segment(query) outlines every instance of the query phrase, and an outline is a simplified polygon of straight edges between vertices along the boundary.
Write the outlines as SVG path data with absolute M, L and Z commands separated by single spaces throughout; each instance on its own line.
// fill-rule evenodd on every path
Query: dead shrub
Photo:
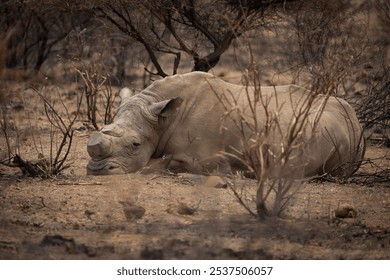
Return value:
M 224 151 L 223 156 L 239 159 L 246 168 L 257 179 L 257 189 L 254 196 L 255 210 L 247 203 L 245 189 L 233 184 L 231 188 L 241 204 L 252 214 L 261 217 L 282 215 L 291 196 L 291 192 L 303 176 L 302 171 L 307 163 L 303 162 L 298 166 L 291 166 L 291 157 L 301 157 L 314 137 L 319 120 L 329 95 L 325 95 L 315 117 L 308 118 L 317 95 L 310 93 L 301 98 L 298 105 L 291 103 L 292 108 L 286 108 L 287 104 L 279 103 L 275 87 L 273 95 L 263 94 L 259 76 L 254 63 L 251 68 L 243 76 L 243 82 L 246 86 L 245 97 L 249 109 L 245 111 L 239 103 L 238 97 L 229 92 L 219 93 L 215 92 L 219 100 L 226 110 L 225 117 L 221 126 L 222 134 L 225 121 L 233 122 L 239 134 L 241 145 L 241 150 L 231 153 Z M 282 110 L 292 110 L 292 120 L 287 124 L 281 122 Z M 289 92 L 291 96 L 295 92 Z
M 357 113 L 361 121 L 366 132 L 369 132 L 368 138 L 378 141 L 383 142 L 388 146 L 390 146 L 390 98 L 389 94 L 390 90 L 390 69 L 386 68 L 383 72 L 377 75 L 377 81 L 372 84 L 367 90 L 365 95 L 358 100 Z
M 75 107 L 75 111 L 70 112 L 67 105 L 64 102 L 59 92 L 53 96 L 49 96 L 45 88 L 31 87 L 38 95 L 43 105 L 44 113 L 49 124 L 48 147 L 47 147 L 44 134 L 36 133 L 32 133 L 31 137 L 33 141 L 33 145 L 38 155 L 36 160 L 25 160 L 19 153 L 19 141 L 17 140 L 17 147 L 13 150 L 9 143 L 8 146 L 8 158 L 0 163 L 7 166 L 20 168 L 24 174 L 34 177 L 50 178 L 59 174 L 64 170 L 70 167 L 68 161 L 68 157 L 73 143 L 74 135 L 74 125 L 79 115 L 82 98 L 77 98 Z M 5 136 L 6 142 L 10 143 L 12 136 L 6 132 L 10 121 L 6 118 L 6 114 L 3 114 L 3 120 L 1 123 L 1 128 Z M 16 131 L 16 138 L 20 135 Z M 38 123 L 32 124 L 36 126 Z M 36 122 L 39 120 L 35 119 Z
M 59 57 L 60 62 L 72 73 L 76 74 L 75 80 L 78 81 L 80 77 L 84 91 L 86 110 L 86 118 L 96 130 L 107 124 L 111 123 L 114 117 L 113 105 L 116 97 L 113 91 L 113 81 L 116 78 L 112 76 L 114 70 L 110 62 L 115 59 L 111 52 L 115 53 L 115 48 L 111 46 L 110 35 L 104 33 L 104 38 L 95 42 L 91 37 L 91 31 L 81 30 L 76 30 L 70 34 L 69 43 L 72 44 L 71 58 Z M 93 44 L 97 44 L 97 48 L 89 48 Z M 96 29 L 102 29 L 98 23 Z M 95 30 L 96 34 L 100 33 Z
M 226 129 L 225 122 L 230 122 L 234 124 L 242 149 L 231 152 L 223 151 L 223 157 L 238 159 L 257 181 L 257 189 L 253 191 L 234 180 L 230 187 L 240 203 L 253 215 L 263 218 L 269 216 L 282 216 L 289 202 L 301 184 L 303 176 L 303 171 L 308 163 L 307 156 L 308 147 L 318 135 L 318 125 L 326 104 L 330 96 L 334 95 L 347 72 L 346 67 L 341 67 L 338 60 L 333 64 L 329 64 L 329 71 L 318 73 L 318 79 L 312 80 L 312 85 L 305 85 L 305 88 L 316 89 L 310 92 L 299 86 L 290 89 L 288 102 L 279 101 L 275 86 L 267 95 L 262 92 L 261 77 L 258 64 L 250 44 L 248 42 L 249 66 L 242 76 L 242 82 L 245 87 L 244 98 L 247 109 L 243 108 L 239 96 L 235 96 L 232 92 L 221 92 L 217 90 L 213 91 L 226 111 L 221 126 L 221 134 Z M 347 177 L 356 166 L 349 165 L 347 166 L 338 166 L 337 169 Z M 302 90 L 308 92 L 293 103 L 293 95 L 297 92 Z M 291 111 L 291 119 L 280 119 L 286 109 Z M 345 120 L 347 127 L 351 127 L 351 121 L 346 113 Z M 359 143 L 363 140 L 361 136 L 350 140 Z M 292 158 L 303 158 L 298 164 Z M 330 133 L 328 138 L 333 139 Z
M 113 111 L 113 107 L 116 95 L 113 93 L 110 75 L 104 70 L 104 66 L 101 64 L 96 62 L 92 62 L 88 66 L 85 62 L 79 66 L 73 65 L 73 69 L 77 72 L 84 82 L 84 93 L 86 98 L 87 114 L 88 121 L 89 121 L 97 131 L 100 127 L 99 124 L 103 122 L 103 125 L 111 123 L 113 120 L 114 115 Z

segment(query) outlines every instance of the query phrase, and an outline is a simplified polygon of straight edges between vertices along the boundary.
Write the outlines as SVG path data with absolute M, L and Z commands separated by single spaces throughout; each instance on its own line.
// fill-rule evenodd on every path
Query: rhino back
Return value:
M 229 83 L 204 72 L 193 72 L 187 74 L 168 77 L 154 83 L 145 90 L 145 92 L 156 93 L 163 99 L 178 97 L 183 98 L 183 103 L 174 119 L 169 121 L 164 125 L 162 134 L 153 157 L 160 157 L 164 155 L 172 155 L 182 161 L 195 161 L 210 157 L 225 149 L 229 152 L 241 149 L 240 129 L 233 120 L 239 120 L 240 116 L 236 112 L 226 117 L 226 111 L 230 110 L 230 106 L 239 106 L 241 112 L 250 115 L 250 109 L 249 103 L 253 102 L 254 88 Z M 282 86 L 280 87 L 262 87 L 259 93 L 269 104 L 268 110 L 276 111 L 283 107 L 287 109 L 280 112 L 281 122 L 288 123 L 291 119 L 291 99 L 289 95 L 292 86 Z M 265 118 L 265 109 L 258 105 L 257 112 L 260 127 L 262 126 Z M 305 90 L 296 86 L 295 91 L 297 96 L 302 94 Z M 221 98 L 226 98 L 226 102 L 221 102 Z
M 201 72 L 193 72 L 188 74 L 172 76 L 156 82 L 146 89 L 146 92 L 155 92 L 163 99 L 181 97 L 184 101 L 174 119 L 168 120 L 164 126 L 162 134 L 153 157 L 160 157 L 164 155 L 171 155 L 180 162 L 195 162 L 214 155 L 223 150 L 234 153 L 242 149 L 243 142 L 248 141 L 253 135 L 253 131 L 244 125 L 244 129 L 247 139 L 242 138 L 240 123 L 243 114 L 248 116 L 249 122 L 253 122 L 253 114 L 249 103 L 254 103 L 254 99 L 257 93 L 261 95 L 257 101 L 256 115 L 259 132 L 263 129 L 269 113 L 278 118 L 279 131 L 275 130 L 270 137 L 274 143 L 281 143 L 295 115 L 306 104 L 309 91 L 298 86 L 292 85 L 273 87 L 263 87 L 254 94 L 255 88 L 248 86 L 230 84 L 209 74 Z M 303 152 L 303 157 L 296 157 L 297 162 L 291 160 L 292 172 L 294 172 L 294 166 L 302 166 L 301 162 L 306 162 L 305 175 L 317 174 L 334 152 L 335 143 L 344 149 L 342 156 L 336 156 L 331 163 L 331 167 L 355 160 L 358 152 L 362 149 L 361 138 L 361 127 L 351 106 L 345 102 L 332 97 L 328 99 L 324 111 L 320 109 L 325 100 L 324 96 L 318 95 L 311 106 L 308 118 L 312 124 L 317 115 L 321 110 L 320 130 L 313 139 L 310 126 L 303 131 L 302 141 L 311 141 L 307 148 L 311 152 Z M 344 124 L 339 125 L 338 118 L 346 115 Z M 231 110 L 232 105 L 239 109 L 232 112 L 227 116 L 226 111 Z M 323 136 L 327 133 L 332 133 L 333 140 Z M 225 98 L 225 102 L 221 102 L 221 97 Z M 276 149 L 281 145 L 275 145 Z M 352 144 L 350 138 L 354 139 Z

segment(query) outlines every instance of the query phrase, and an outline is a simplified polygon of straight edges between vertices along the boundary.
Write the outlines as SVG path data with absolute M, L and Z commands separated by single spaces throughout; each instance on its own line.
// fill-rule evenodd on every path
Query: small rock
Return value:
M 177 213 L 181 215 L 192 215 L 196 212 L 197 208 L 194 208 L 189 206 L 184 203 L 179 203 L 179 205 L 177 207 Z
M 344 206 L 335 210 L 335 217 L 340 218 L 356 218 L 357 214 L 357 212 L 353 207 L 349 206 Z
M 84 213 L 85 215 L 88 219 L 91 219 L 91 216 L 95 214 L 95 212 L 93 211 L 87 210 L 86 209 Z
M 135 221 L 133 220 L 141 219 L 144 215 L 146 211 L 145 208 L 141 207 L 142 206 L 130 205 L 132 206 L 127 206 L 123 208 L 124 213 L 126 217 L 127 221 Z
M 214 187 L 214 188 L 219 189 L 225 189 L 229 186 L 225 183 L 226 184 L 217 183 Z
M 193 215 L 197 211 L 197 207 L 191 207 L 184 203 L 179 203 L 178 205 L 174 203 L 170 204 L 169 203 L 169 207 L 166 210 L 166 212 L 171 214 L 188 215 Z

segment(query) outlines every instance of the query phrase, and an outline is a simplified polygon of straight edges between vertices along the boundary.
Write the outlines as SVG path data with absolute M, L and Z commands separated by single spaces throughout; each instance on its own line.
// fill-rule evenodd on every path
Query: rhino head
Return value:
M 135 94 L 127 88 L 120 90 L 121 103 L 113 123 L 106 126 L 100 131 L 92 134 L 88 140 L 87 151 L 91 158 L 87 166 L 87 174 L 94 175 L 103 175 L 132 173 L 137 171 L 146 166 L 153 154 L 156 148 L 163 130 L 160 126 L 166 122 L 164 120 L 174 115 L 182 102 L 182 98 L 176 98 L 160 101 L 158 97 L 141 93 Z

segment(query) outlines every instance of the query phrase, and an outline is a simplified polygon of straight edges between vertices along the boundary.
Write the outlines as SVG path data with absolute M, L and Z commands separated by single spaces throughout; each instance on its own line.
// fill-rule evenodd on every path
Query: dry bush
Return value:
M 256 190 L 248 188 L 234 179 L 230 186 L 235 196 L 248 212 L 253 215 L 262 218 L 273 216 L 283 216 L 289 203 L 303 182 L 304 172 L 310 163 L 313 142 L 319 137 L 325 137 L 331 140 L 337 152 L 336 143 L 331 131 L 324 132 L 320 130 L 319 123 L 329 98 L 335 90 L 336 82 L 330 81 L 317 92 L 307 91 L 299 87 L 290 88 L 289 92 L 282 92 L 289 97 L 282 100 L 275 87 L 272 93 L 262 93 L 265 89 L 261 87 L 260 76 L 254 64 L 243 76 L 243 82 L 246 86 L 245 95 L 245 104 L 249 104 L 246 110 L 242 105 L 242 100 L 231 92 L 215 93 L 226 111 L 223 122 L 232 122 L 237 130 L 241 148 L 232 152 L 222 151 L 224 157 L 238 159 L 254 177 L 257 182 Z M 360 165 L 362 154 L 351 150 L 350 162 L 342 163 L 336 166 L 332 167 L 332 171 L 324 174 L 321 179 L 336 171 L 341 180 L 347 179 Z M 360 148 L 364 142 L 363 135 L 356 135 L 352 133 L 349 140 L 355 145 Z M 346 113 L 343 120 L 348 129 L 353 129 L 352 121 Z M 222 133 L 226 126 L 222 123 L 221 127 Z M 297 100 L 295 94 L 301 94 Z
M 10 122 L 9 123 L 8 111 L 6 107 L 2 104 L 0 103 L 1 116 L 0 123 L 0 127 L 1 135 L 5 141 L 5 151 L 1 150 L 0 151 L 0 162 L 6 162 L 7 158 L 11 158 L 11 154 L 12 148 L 10 138 L 11 138 L 9 130 Z
M 379 145 L 383 145 L 386 147 L 390 147 L 390 70 L 389 68 L 385 68 L 382 72 L 376 74 L 376 79 L 370 85 L 364 95 L 360 96 L 355 105 L 358 117 L 363 126 L 367 138 L 372 143 Z M 389 155 L 388 151 L 381 156 L 374 158 L 369 158 L 363 161 L 361 170 L 356 175 L 353 181 L 360 184 L 370 185 L 383 183 L 388 185 L 390 181 L 390 168 L 388 163 Z
M 76 112 L 72 115 L 63 101 L 59 93 L 58 93 L 56 97 L 46 97 L 42 92 L 42 90 L 35 88 L 35 90 L 44 104 L 45 114 L 50 124 L 50 141 L 49 158 L 47 162 L 47 169 L 43 170 L 46 177 L 48 177 L 59 174 L 60 172 L 69 167 L 69 165 L 65 164 L 72 146 L 74 131 L 74 125 L 80 111 L 80 109 L 82 98 L 77 98 L 76 105 Z M 59 102 L 61 108 L 56 108 L 56 102 Z M 60 141 L 56 140 L 57 134 L 60 134 Z M 65 114 L 60 113 L 63 110 Z
M 283 55 L 283 64 L 293 75 L 293 83 L 307 82 L 313 91 L 319 91 L 331 81 L 337 85 L 334 93 L 340 95 L 350 94 L 358 80 L 357 73 L 361 72 L 371 55 L 370 50 L 372 46 L 370 41 L 368 24 L 369 12 L 364 3 L 353 3 L 341 0 L 331 1 L 322 0 L 316 1 L 299 0 L 288 5 L 288 11 L 286 18 L 286 23 L 283 27 L 283 32 L 287 33 L 287 42 L 290 46 Z M 287 70 L 281 68 L 282 72 Z
M 243 77 L 243 84 L 247 86 L 246 99 L 250 110 L 243 112 L 238 103 L 238 98 L 229 93 L 217 95 L 220 101 L 226 110 L 225 119 L 233 122 L 240 132 L 238 136 L 242 146 L 242 150 L 234 151 L 236 155 L 224 153 L 225 156 L 238 158 L 254 176 L 258 183 L 257 189 L 255 193 L 248 191 L 246 187 L 233 182 L 232 188 L 234 193 L 240 202 L 251 214 L 261 217 L 276 215 L 282 215 L 295 190 L 300 186 L 304 168 L 306 163 L 302 162 L 296 166 L 291 166 L 291 158 L 304 155 L 316 132 L 318 123 L 325 105 L 329 97 L 336 94 L 344 80 L 351 72 L 351 67 L 361 63 L 365 46 L 355 47 L 356 40 L 351 31 L 340 30 L 338 25 L 345 20 L 340 14 L 337 19 L 333 19 L 332 10 L 317 9 L 325 16 L 316 19 L 314 14 L 307 18 L 298 20 L 313 20 L 320 21 L 315 26 L 305 23 L 307 30 L 296 29 L 299 39 L 292 48 L 300 50 L 305 63 L 295 61 L 293 65 L 297 65 L 297 76 L 304 67 L 312 71 L 312 78 L 308 84 L 302 84 L 303 87 L 311 89 L 311 93 L 300 99 L 298 107 L 282 108 L 281 104 L 271 108 L 268 95 L 262 95 L 261 82 L 261 74 L 262 68 L 257 61 L 259 55 L 253 51 L 253 43 L 248 40 L 243 43 L 247 48 L 249 66 Z M 309 117 L 314 102 L 318 95 L 322 95 L 323 101 L 316 117 Z M 280 115 L 287 109 L 292 110 L 292 117 L 290 123 L 280 123 Z M 342 174 L 349 174 L 357 166 L 339 166 Z M 304 14 L 309 14 L 310 6 L 305 6 Z M 363 141 L 362 136 L 350 141 Z M 314 35 L 310 29 L 314 27 L 318 29 Z M 328 15 L 333 24 L 327 25 Z M 350 122 L 346 116 L 345 120 L 350 127 Z M 254 86 L 254 91 L 250 90 L 249 86 Z M 334 35 L 328 32 L 336 32 Z M 277 100 L 276 93 L 274 97 Z
M 115 95 L 113 91 L 113 82 L 120 83 L 124 75 L 123 65 L 125 61 L 126 54 L 121 55 L 124 61 L 119 61 L 114 57 L 120 51 L 127 52 L 127 49 L 122 49 L 121 46 L 111 42 L 112 38 L 106 29 L 97 22 L 94 28 L 86 29 L 81 30 L 77 29 L 72 32 L 66 42 L 69 47 L 68 55 L 58 58 L 68 73 L 72 73 L 72 78 L 83 87 L 85 96 L 86 114 L 86 118 L 97 131 L 103 125 L 111 123 L 114 116 L 113 106 L 115 101 Z
M 373 85 L 369 87 L 365 95 L 360 98 L 357 113 L 361 121 L 364 125 L 363 126 L 366 131 L 370 131 L 368 138 L 372 138 L 371 136 L 375 133 L 376 135 L 380 135 L 382 141 L 390 143 L 390 98 L 389 94 L 390 90 L 390 69 L 385 69 L 384 73 L 379 76 L 377 82 L 373 83 Z
M 241 149 L 233 152 L 222 152 L 224 157 L 238 159 L 257 180 L 257 189 L 254 195 L 255 207 L 251 207 L 251 199 L 246 199 L 253 196 L 246 191 L 245 187 L 233 184 L 231 188 L 241 204 L 252 214 L 263 218 L 267 216 L 281 216 L 291 198 L 293 192 L 300 183 L 306 163 L 304 159 L 305 151 L 315 135 L 318 123 L 327 100 L 330 95 L 329 92 L 322 92 L 324 96 L 314 118 L 308 114 L 312 112 L 312 106 L 318 94 L 308 94 L 299 100 L 298 105 L 292 103 L 290 108 L 284 102 L 278 103 L 277 93 L 269 95 L 262 93 L 260 77 L 254 62 L 243 76 L 243 82 L 246 86 L 245 101 L 248 106 L 248 110 L 243 110 L 238 97 L 229 92 L 219 93 L 215 91 L 216 95 L 226 111 L 223 122 L 227 122 L 232 122 L 237 130 L 241 145 Z M 289 123 L 281 123 L 281 116 L 285 110 L 291 110 L 292 117 Z M 303 160 L 298 167 L 291 159 L 296 157 Z M 293 95 L 294 91 L 288 94 Z M 223 123 L 221 127 L 223 133 Z
M 387 35 L 390 30 L 390 4 L 388 1 L 384 0 L 375 0 L 375 4 L 376 12 L 381 23 L 382 31 L 386 33 Z M 387 40 L 389 39 L 387 38 L 386 38 Z M 387 43 L 389 43 L 388 40 Z
M 16 139 L 17 145 L 14 149 L 8 144 L 8 158 L 0 163 L 7 166 L 20 168 L 24 174 L 34 177 L 50 178 L 59 174 L 64 170 L 70 167 L 68 158 L 73 142 L 74 130 L 74 126 L 79 114 L 82 99 L 78 97 L 75 105 L 76 111 L 70 112 L 67 105 L 64 102 L 59 92 L 49 95 L 45 88 L 33 87 L 43 105 L 46 119 L 49 123 L 49 133 L 47 140 L 45 135 L 40 133 L 32 133 L 31 138 L 38 156 L 36 160 L 26 160 L 20 154 L 19 140 Z M 19 138 L 17 127 L 13 127 L 17 134 L 13 135 L 6 133 L 10 120 L 6 119 L 4 113 L 1 125 L 7 143 L 10 143 L 12 138 Z M 38 117 L 32 125 L 37 127 Z
M 99 123 L 103 123 L 103 125 L 111 123 L 114 117 L 113 108 L 116 95 L 113 93 L 110 75 L 104 70 L 104 66 L 97 62 L 86 63 L 82 61 L 81 66 L 73 65 L 74 69 L 81 77 L 84 83 L 84 92 L 86 97 L 87 113 L 88 121 L 92 123 L 93 127 L 97 130 L 99 129 Z M 101 102 L 98 100 L 101 99 Z
M 362 96 L 355 100 L 357 109 L 357 113 L 360 120 L 362 122 L 368 138 L 385 143 L 387 147 L 390 146 L 390 67 L 389 57 L 390 53 L 390 42 L 388 38 L 388 33 L 390 30 L 390 4 L 388 1 L 380 0 L 375 0 L 374 11 L 378 18 L 377 27 L 379 34 L 375 41 L 377 53 L 377 63 L 380 66 L 373 69 L 373 74 L 368 77 L 368 85 L 367 89 Z
M 296 75 L 293 81 L 299 83 L 301 73 L 309 72 L 311 77 L 303 86 L 327 97 L 337 94 L 343 95 L 348 92 L 339 92 L 346 80 L 352 76 L 370 62 L 371 56 L 378 54 L 365 33 L 360 30 L 367 30 L 363 6 L 355 7 L 344 1 L 298 1 L 298 9 L 292 9 L 291 19 L 293 19 L 295 36 L 291 36 L 293 45 L 286 49 L 284 65 L 289 65 L 288 69 Z M 310 138 L 300 140 L 299 136 L 306 128 L 308 119 L 305 110 L 293 113 L 299 118 L 289 124 L 285 134 L 281 133 L 280 125 L 277 117 L 278 111 L 272 111 L 267 105 L 269 101 L 261 99 L 261 93 L 259 73 L 261 68 L 252 57 L 248 73 L 244 74 L 244 84 L 255 86 L 255 93 L 247 98 L 251 109 L 259 105 L 264 112 L 263 121 L 251 110 L 252 114 L 246 114 L 240 111 L 237 103 L 228 101 L 235 97 L 220 97 L 221 103 L 225 106 L 227 118 L 235 119 L 238 127 L 242 132 L 240 136 L 243 149 L 236 152 L 241 155 L 247 168 L 255 174 L 258 186 L 255 194 L 248 191 L 245 185 L 241 185 L 233 182 L 232 187 L 234 193 L 240 202 L 251 214 L 262 217 L 269 215 L 281 215 L 293 194 L 300 184 L 299 175 L 296 180 L 288 176 L 281 176 L 288 167 L 289 156 L 301 153 L 310 142 Z M 381 131 L 388 131 L 389 110 L 388 97 L 388 82 L 389 78 L 387 70 L 385 75 L 379 78 L 380 82 L 369 88 L 367 96 L 362 97 L 358 111 L 359 118 L 366 123 L 365 127 L 381 122 Z M 377 168 L 373 174 L 364 174 L 364 181 L 388 182 L 388 168 Z M 314 95 L 303 101 L 303 108 L 310 110 Z M 254 123 L 264 122 L 264 129 L 258 131 Z M 273 152 L 275 145 L 282 150 L 278 153 Z M 254 53 L 249 51 L 249 56 L 256 57 Z M 280 134 L 275 138 L 275 130 Z M 316 128 L 314 124 L 311 136 Z M 353 141 L 362 141 L 361 137 Z M 295 121 L 299 126 L 293 126 Z

